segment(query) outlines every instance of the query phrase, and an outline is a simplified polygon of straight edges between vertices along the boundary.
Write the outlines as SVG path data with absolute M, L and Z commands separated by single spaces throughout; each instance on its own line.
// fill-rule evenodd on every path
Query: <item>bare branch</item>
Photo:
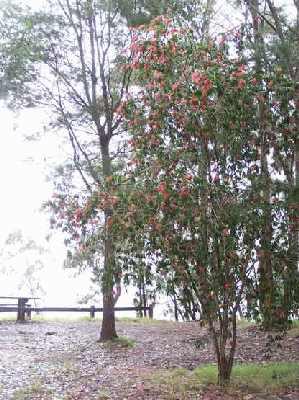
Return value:
M 76 168 L 80 174 L 84 183 L 85 183 L 86 187 L 91 191 L 91 187 L 88 182 L 82 170 L 82 166 L 80 162 L 80 158 L 78 153 L 78 149 L 83 156 L 88 166 L 89 173 L 96 183 L 100 183 L 96 173 L 92 165 L 89 157 L 79 141 L 73 129 L 73 127 L 64 109 L 63 102 L 59 85 L 59 82 L 57 82 L 58 98 L 57 104 L 58 104 L 60 112 L 63 118 L 64 124 L 66 126 L 67 130 L 73 149 L 74 153 L 74 157 L 73 157 Z

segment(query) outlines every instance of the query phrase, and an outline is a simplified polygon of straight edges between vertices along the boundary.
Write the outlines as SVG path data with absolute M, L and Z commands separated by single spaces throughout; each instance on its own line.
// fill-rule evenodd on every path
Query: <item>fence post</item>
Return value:
M 154 304 L 150 304 L 149 307 L 149 318 L 152 319 L 153 319 L 153 314 Z
M 90 318 L 94 319 L 95 317 L 95 306 L 94 305 L 90 307 Z
M 25 308 L 26 302 L 29 300 L 26 298 L 18 298 L 18 308 L 17 321 L 21 321 L 21 322 L 25 321 Z

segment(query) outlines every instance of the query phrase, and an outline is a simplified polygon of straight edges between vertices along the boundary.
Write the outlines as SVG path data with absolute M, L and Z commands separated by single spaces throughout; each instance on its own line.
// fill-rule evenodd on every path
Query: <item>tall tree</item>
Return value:
M 33 12 L 16 8 L 6 9 L 7 23 L 15 24 L 23 34 L 21 41 L 30 62 L 30 70 L 34 78 L 22 83 L 22 87 L 27 96 L 20 99 L 34 105 L 45 105 L 52 108 L 53 116 L 52 126 L 60 133 L 66 131 L 73 150 L 73 163 L 85 186 L 85 191 L 90 193 L 99 188 L 104 191 L 115 170 L 113 164 L 120 150 L 115 139 L 114 150 L 111 152 L 111 143 L 121 132 L 119 125 L 120 120 L 116 111 L 121 101 L 126 95 L 130 72 L 121 67 L 122 59 L 121 51 L 125 46 L 129 33 L 120 14 L 119 9 L 113 6 L 113 2 L 88 0 L 82 1 L 56 0 L 48 2 L 47 11 Z M 115 284 L 119 287 L 120 282 L 115 270 L 114 244 L 107 227 L 112 211 L 107 204 L 99 218 L 99 224 L 103 226 L 102 232 L 103 250 L 102 258 L 103 268 L 102 284 L 103 294 L 103 320 L 101 334 L 101 339 L 105 340 L 116 336 L 114 312 L 114 304 L 120 292 L 115 297 L 113 289 Z
M 219 372 L 219 384 L 226 384 L 230 377 L 236 345 L 236 315 L 244 295 L 244 289 L 254 270 L 255 259 L 252 249 L 255 242 L 252 206 L 247 183 L 254 179 L 254 172 L 248 165 L 252 157 L 251 141 L 255 138 L 256 87 L 251 74 L 239 60 L 232 60 L 224 53 L 231 47 L 225 43 L 224 50 L 213 42 L 202 43 L 189 31 L 172 24 L 169 19 L 163 17 L 154 20 L 149 29 L 141 30 L 132 42 L 133 58 L 131 67 L 139 78 L 142 89 L 124 104 L 123 109 L 132 138 L 130 143 L 133 154 L 127 177 L 122 179 L 122 184 L 132 187 L 130 191 L 114 189 L 118 197 L 111 223 L 111 229 L 116 235 L 119 230 L 130 238 L 132 245 L 139 240 L 143 240 L 146 254 L 154 259 L 162 276 L 163 272 L 174 271 L 179 287 L 192 289 L 192 295 L 208 321 L 215 349 Z
M 259 182 L 260 188 L 261 220 L 258 240 L 260 244 L 258 252 L 259 256 L 259 293 L 260 309 L 264 326 L 267 330 L 279 326 L 286 326 L 291 310 L 296 290 L 298 254 L 298 241 L 296 237 L 294 201 L 296 194 L 296 162 L 298 142 L 296 120 L 298 109 L 296 98 L 298 90 L 295 83 L 298 79 L 298 50 L 292 44 L 296 38 L 296 27 L 299 21 L 288 22 L 281 10 L 277 8 L 271 0 L 264 1 L 263 7 L 257 0 L 244 1 L 251 16 L 249 34 L 253 36 L 252 51 L 255 67 L 256 78 L 260 85 L 259 107 L 257 115 L 258 125 L 258 142 L 259 160 L 257 160 L 260 169 Z M 252 47 L 249 40 L 247 51 Z M 280 174 L 284 178 L 277 178 Z M 295 118 L 295 123 L 290 122 Z

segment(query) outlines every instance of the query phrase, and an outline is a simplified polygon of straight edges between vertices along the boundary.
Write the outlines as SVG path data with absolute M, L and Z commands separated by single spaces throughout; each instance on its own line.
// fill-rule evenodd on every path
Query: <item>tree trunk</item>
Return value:
M 104 267 L 102 287 L 103 297 L 103 316 L 100 339 L 103 341 L 110 340 L 117 337 L 115 325 L 115 313 L 114 309 L 115 301 L 113 292 L 114 278 L 114 259 L 113 240 L 110 233 L 108 222 L 112 215 L 112 209 L 105 209 L 105 224 L 104 228 L 105 232 L 104 247 Z M 109 153 L 109 140 L 107 139 L 102 141 L 101 146 L 101 150 L 103 173 L 104 179 L 110 176 L 112 172 L 111 167 L 111 161 Z
M 266 98 L 261 94 L 259 98 L 259 108 L 257 117 L 259 126 L 260 146 L 260 164 L 261 170 L 260 179 L 262 188 L 260 191 L 260 199 L 263 213 L 262 220 L 262 227 L 260 235 L 259 270 L 259 294 L 260 310 L 262 317 L 263 325 L 266 330 L 271 329 L 275 322 L 274 313 L 275 315 L 274 304 L 274 291 L 273 270 L 271 254 L 271 245 L 273 233 L 272 230 L 272 221 L 270 197 L 271 197 L 271 178 L 269 172 L 267 157 L 269 153 L 269 142 L 265 124 L 267 111 L 266 106 Z M 263 68 L 265 61 L 265 50 L 264 41 L 262 35 L 262 21 L 260 17 L 259 4 L 259 0 L 250 0 L 248 5 L 252 20 L 254 39 L 254 49 L 255 69 L 258 79 L 263 73 Z
M 223 326 L 220 321 L 220 330 L 218 333 L 215 328 L 213 319 L 208 315 L 209 328 L 210 330 L 217 358 L 218 372 L 218 384 L 221 386 L 225 386 L 229 384 L 232 370 L 235 352 L 236 346 L 236 309 L 231 317 L 232 319 L 232 336 L 230 339 L 229 347 L 227 350 L 227 341 L 230 336 L 229 331 L 229 326 Z
M 107 290 L 103 290 L 103 318 L 102 323 L 100 340 L 103 341 L 110 340 L 117 337 L 115 326 L 115 322 L 114 301 L 113 292 L 108 293 L 110 292 Z
M 178 307 L 177 300 L 175 292 L 173 295 L 172 301 L 173 299 L 174 309 L 174 313 L 175 321 L 178 321 L 179 319 L 178 311 Z
M 218 365 L 218 385 L 223 387 L 228 385 L 230 381 L 231 371 L 232 369 L 225 356 L 222 356 Z
M 144 277 L 143 276 L 142 289 L 142 299 L 143 307 L 145 307 L 147 306 L 147 301 L 146 290 L 145 285 L 146 285 L 144 281 Z M 147 317 L 147 313 L 145 308 L 144 308 L 143 312 L 143 316 L 146 318 Z

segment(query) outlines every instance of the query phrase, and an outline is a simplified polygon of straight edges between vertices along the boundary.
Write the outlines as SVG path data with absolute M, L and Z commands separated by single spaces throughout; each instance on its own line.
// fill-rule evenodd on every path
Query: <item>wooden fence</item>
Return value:
M 76 312 L 89 313 L 90 318 L 95 318 L 95 312 L 103 312 L 103 308 L 93 306 L 87 307 L 32 307 L 29 305 L 27 303 L 24 311 L 29 320 L 31 317 L 31 313 L 34 312 Z M 133 311 L 138 312 L 143 311 L 144 315 L 148 314 L 149 318 L 153 319 L 153 305 L 146 307 L 115 307 L 114 310 L 117 311 Z M 0 306 L 0 312 L 16 312 L 20 314 L 20 309 L 16 306 L 5 305 Z

